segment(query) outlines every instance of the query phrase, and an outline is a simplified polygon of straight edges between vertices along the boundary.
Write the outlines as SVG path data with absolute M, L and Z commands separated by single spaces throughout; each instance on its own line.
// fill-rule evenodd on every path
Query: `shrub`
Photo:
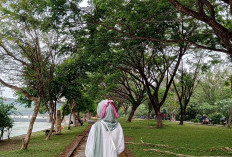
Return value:
M 5 104 L 4 105 L 3 100 L 4 99 L 0 98 L 0 128 L 1 126 L 0 135 L 0 139 L 1 141 L 4 131 L 3 133 L 4 128 L 8 128 L 6 129 L 8 130 L 13 127 L 13 121 L 10 117 L 10 115 L 14 112 L 11 110 L 15 110 L 14 106 L 12 105 L 14 104 L 7 105 L 9 104 Z M 9 135 L 8 136 L 9 138 Z
M 222 118 L 226 117 L 222 114 L 220 113 L 214 113 L 210 115 L 209 114 L 209 118 L 211 118 L 215 124 L 220 124 L 221 120 L 221 118 Z

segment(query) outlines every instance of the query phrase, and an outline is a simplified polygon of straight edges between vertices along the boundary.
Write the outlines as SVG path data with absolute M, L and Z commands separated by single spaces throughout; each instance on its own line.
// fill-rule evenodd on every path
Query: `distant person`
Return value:
M 165 112 L 164 114 L 163 112 L 162 119 L 165 120 L 166 114 L 165 116 Z
M 117 157 L 117 155 L 124 151 L 125 146 L 124 145 L 124 137 L 122 128 L 119 122 L 117 122 L 116 118 L 118 118 L 117 113 L 113 105 L 113 100 L 103 100 L 98 104 L 97 111 L 97 115 L 99 120 L 93 125 L 89 133 L 85 150 L 85 153 L 86 157 Z
M 207 118 L 208 117 L 204 114 L 203 113 L 202 119 L 204 122 Z

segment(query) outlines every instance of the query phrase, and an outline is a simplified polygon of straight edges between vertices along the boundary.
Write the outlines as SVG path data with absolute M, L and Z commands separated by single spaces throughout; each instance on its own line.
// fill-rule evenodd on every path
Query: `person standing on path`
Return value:
M 119 154 L 123 152 L 125 147 L 124 142 L 124 137 L 122 128 L 120 124 L 116 119 L 118 116 L 116 111 L 113 105 L 113 100 L 102 100 L 98 105 L 97 109 L 97 113 L 99 120 L 92 126 L 88 136 L 85 152 L 86 157 L 117 157 L 118 155 Z

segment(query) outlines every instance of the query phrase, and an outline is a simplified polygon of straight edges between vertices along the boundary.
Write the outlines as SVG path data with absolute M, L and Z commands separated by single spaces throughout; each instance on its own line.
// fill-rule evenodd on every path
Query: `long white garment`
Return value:
M 119 154 L 124 151 L 125 146 L 124 143 L 124 137 L 122 128 L 120 124 L 118 123 L 117 127 L 112 131 L 111 132 L 111 138 L 109 134 L 109 131 L 106 131 L 105 127 L 101 124 L 103 136 L 103 156 L 101 157 L 117 157 L 117 154 Z M 89 133 L 85 150 L 85 153 L 86 157 L 92 157 L 93 152 L 94 140 L 95 124 L 94 124 L 91 129 Z M 112 138 L 116 147 L 116 150 L 114 150 L 113 143 L 112 143 Z

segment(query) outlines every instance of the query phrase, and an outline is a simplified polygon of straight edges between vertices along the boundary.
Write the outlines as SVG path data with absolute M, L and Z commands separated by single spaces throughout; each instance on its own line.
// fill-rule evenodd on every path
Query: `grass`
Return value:
M 161 156 L 170 157 L 175 155 L 171 155 L 167 153 L 163 153 L 151 151 L 144 151 L 144 149 L 156 149 L 160 151 L 169 151 L 177 154 L 181 154 L 199 156 L 205 155 L 206 156 L 232 156 L 231 149 L 232 145 L 232 130 L 225 127 L 213 126 L 208 126 L 189 124 L 185 124 L 181 126 L 177 123 L 165 121 L 163 129 L 156 129 L 156 121 L 152 120 L 133 120 L 130 124 L 124 120 L 119 120 L 122 126 L 126 137 L 130 137 L 135 144 L 129 144 L 127 145 L 132 154 L 133 154 L 137 157 L 144 157 Z M 146 143 L 151 143 L 149 144 L 141 144 L 141 139 Z M 226 150 L 230 148 L 231 150 Z
M 20 150 L 18 149 L 9 151 L 0 151 L 0 157 L 32 157 L 30 156 L 37 157 L 55 157 L 59 155 L 72 141 L 76 136 L 80 134 L 85 130 L 88 125 L 88 124 L 85 123 L 85 125 L 81 127 L 71 127 L 71 130 L 67 130 L 67 127 L 64 127 L 63 131 L 62 129 L 62 135 L 56 135 L 54 134 L 49 141 L 46 141 L 45 138 L 44 132 L 40 131 L 40 132 L 33 133 L 32 136 L 31 140 L 29 144 L 29 149 L 27 150 Z M 21 145 L 21 142 L 17 144 Z

